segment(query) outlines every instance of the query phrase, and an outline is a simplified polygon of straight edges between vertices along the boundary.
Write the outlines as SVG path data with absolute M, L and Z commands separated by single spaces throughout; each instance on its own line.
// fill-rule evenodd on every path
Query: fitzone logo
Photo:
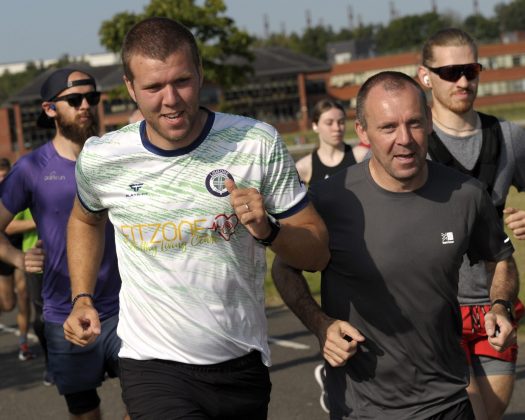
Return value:
M 217 169 L 210 172 L 207 176 L 205 182 L 206 187 L 209 192 L 213 195 L 217 197 L 223 197 L 229 194 L 226 188 L 225 181 L 228 179 L 234 180 L 233 176 L 225 169 Z

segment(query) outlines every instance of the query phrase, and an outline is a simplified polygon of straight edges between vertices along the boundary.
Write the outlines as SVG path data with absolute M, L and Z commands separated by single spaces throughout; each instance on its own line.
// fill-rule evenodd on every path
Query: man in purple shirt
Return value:
M 110 376 L 118 375 L 118 351 L 121 343 L 116 334 L 119 306 L 118 297 L 120 286 L 112 225 L 107 223 L 104 255 L 94 294 L 76 297 L 72 300 L 66 253 L 66 227 L 76 193 L 75 162 L 85 142 L 90 136 L 98 134 L 98 123 L 94 109 L 101 99 L 93 77 L 83 71 L 72 69 L 60 69 L 53 72 L 41 86 L 42 112 L 37 123 L 41 127 L 56 128 L 56 134 L 52 140 L 17 161 L 9 175 L 2 184 L 0 208 L 0 228 L 2 232 L 16 213 L 27 208 L 31 209 L 41 242 L 38 247 L 25 254 L 9 245 L 4 235 L 0 233 L 0 258 L 18 268 L 33 272 L 40 269 L 42 258 L 44 263 L 44 277 L 42 291 L 44 306 L 45 334 L 48 342 L 49 368 L 53 375 L 60 394 L 64 395 L 72 419 L 100 419 L 100 401 L 96 388 L 101 385 L 106 373 Z M 86 347 L 74 346 L 65 340 L 62 326 L 77 299 L 92 299 L 102 322 L 102 333 L 95 342 Z

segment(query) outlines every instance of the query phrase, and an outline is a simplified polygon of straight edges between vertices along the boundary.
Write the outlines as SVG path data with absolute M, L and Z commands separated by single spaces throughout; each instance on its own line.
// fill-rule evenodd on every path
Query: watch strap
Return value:
M 263 239 L 258 238 L 254 237 L 255 240 L 260 244 L 264 246 L 271 246 L 273 242 L 277 236 L 280 231 L 280 223 L 276 220 L 272 220 L 272 218 L 268 217 L 268 222 L 270 226 L 271 230 L 269 236 Z

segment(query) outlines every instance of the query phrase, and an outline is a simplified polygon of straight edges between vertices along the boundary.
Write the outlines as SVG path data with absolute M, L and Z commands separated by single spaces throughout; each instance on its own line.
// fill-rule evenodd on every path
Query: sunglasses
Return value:
M 53 102 L 63 101 L 67 101 L 68 105 L 76 108 L 80 107 L 84 99 L 85 98 L 89 106 L 94 106 L 98 104 L 100 100 L 100 92 L 94 91 L 83 94 L 79 93 L 74 93 L 58 97 L 53 100 Z
M 431 71 L 439 76 L 443 80 L 451 82 L 455 82 L 463 76 L 465 76 L 468 81 L 472 80 L 478 77 L 479 73 L 482 71 L 482 65 L 479 63 L 468 63 L 470 64 L 455 65 L 451 65 L 439 67 L 426 67 Z

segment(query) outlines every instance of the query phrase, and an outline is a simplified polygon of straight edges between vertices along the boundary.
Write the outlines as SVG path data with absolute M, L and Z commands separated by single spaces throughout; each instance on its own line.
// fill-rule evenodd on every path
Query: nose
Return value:
M 469 81 L 463 73 L 460 78 L 457 80 L 456 84 L 459 86 L 463 87 L 467 87 L 469 85 Z
M 82 96 L 82 100 L 80 106 L 81 109 L 89 109 L 91 107 L 88 102 L 86 97 L 84 96 Z
M 173 86 L 168 84 L 165 88 L 163 101 L 165 105 L 172 106 L 176 104 L 179 96 L 176 87 Z
M 412 142 L 413 138 L 411 131 L 410 126 L 405 124 L 403 124 L 399 126 L 397 137 L 397 144 L 406 146 Z

